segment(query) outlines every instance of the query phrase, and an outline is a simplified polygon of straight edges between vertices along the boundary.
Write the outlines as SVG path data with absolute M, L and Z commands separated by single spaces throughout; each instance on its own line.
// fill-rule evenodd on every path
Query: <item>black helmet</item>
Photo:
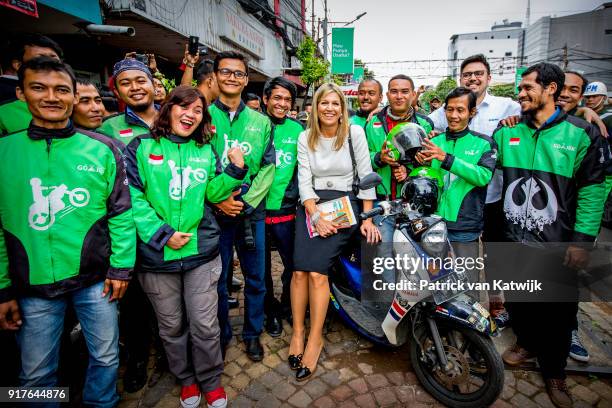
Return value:
M 417 211 L 424 215 L 430 215 L 436 211 L 438 203 L 439 187 L 436 179 L 428 177 L 409 177 L 408 179 L 402 188 L 401 193 L 402 198 L 411 205 L 412 209 Z
M 396 160 L 402 163 L 417 165 L 415 158 L 416 153 L 421 150 L 423 141 L 427 136 L 425 130 L 417 124 L 408 122 L 409 123 L 401 123 L 395 126 L 387 135 L 387 146 L 390 150 L 390 155 Z

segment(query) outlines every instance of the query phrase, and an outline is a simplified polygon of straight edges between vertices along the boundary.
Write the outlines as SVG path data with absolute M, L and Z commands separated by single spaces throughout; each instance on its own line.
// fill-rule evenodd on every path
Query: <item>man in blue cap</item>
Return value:
M 115 89 L 115 95 L 127 105 L 125 112 L 118 113 L 107 117 L 97 131 L 122 142 L 126 145 L 135 137 L 149 132 L 158 114 L 158 110 L 154 103 L 154 97 L 155 93 L 152 75 L 149 69 L 144 63 L 132 58 L 125 58 L 114 65 L 113 74 Z

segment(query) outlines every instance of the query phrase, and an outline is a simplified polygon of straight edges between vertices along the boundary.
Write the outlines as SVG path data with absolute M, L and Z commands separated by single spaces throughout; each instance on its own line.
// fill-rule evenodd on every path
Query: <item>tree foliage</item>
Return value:
M 429 102 L 436 96 L 440 101 L 444 101 L 448 93 L 457 87 L 457 83 L 454 79 L 450 77 L 446 77 L 438 83 L 434 89 L 427 90 L 422 94 L 420 98 L 421 104 L 424 108 L 429 109 Z
M 513 100 L 516 96 L 515 93 L 515 85 L 511 83 L 507 84 L 502 84 L 494 85 L 489 87 L 489 91 L 492 95 L 496 96 L 513 98 Z
M 302 69 L 301 80 L 308 85 L 315 84 L 325 77 L 329 72 L 329 63 L 316 55 L 316 45 L 312 38 L 306 36 L 298 48 L 296 55 L 302 65 Z

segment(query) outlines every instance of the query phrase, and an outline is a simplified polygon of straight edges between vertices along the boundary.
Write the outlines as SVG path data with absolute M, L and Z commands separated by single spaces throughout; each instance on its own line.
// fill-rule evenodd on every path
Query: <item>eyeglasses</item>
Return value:
M 464 79 L 468 79 L 473 75 L 477 78 L 481 78 L 485 75 L 485 71 L 483 70 L 479 71 L 469 72 L 463 72 L 461 73 L 461 77 Z
M 246 72 L 238 70 L 234 71 L 231 70 L 226 68 L 222 68 L 224 69 L 219 69 L 218 72 L 222 77 L 229 77 L 233 74 L 236 79 L 242 79 L 248 76 Z

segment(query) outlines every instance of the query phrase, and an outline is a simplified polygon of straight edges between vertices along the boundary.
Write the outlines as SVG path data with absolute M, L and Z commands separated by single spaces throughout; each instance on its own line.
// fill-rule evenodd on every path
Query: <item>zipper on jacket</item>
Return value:
M 179 158 L 179 167 L 181 168 L 181 172 L 179 176 L 180 183 L 181 189 L 179 203 L 179 215 L 178 226 L 177 231 L 181 231 L 182 204 L 184 192 L 183 187 L 184 189 L 183 182 L 183 173 L 184 169 L 183 167 L 181 151 L 180 147 L 181 145 L 177 143 L 178 154 Z M 180 248 L 179 253 L 181 261 L 181 271 L 182 269 L 182 248 Z
M 51 272 L 54 284 L 56 281 L 55 272 L 53 262 L 52 249 L 52 245 L 53 241 L 51 235 L 51 230 L 50 227 L 47 231 L 49 246 L 49 255 L 51 267 Z M 47 175 L 49 172 L 50 165 L 51 159 L 51 155 L 50 150 L 51 152 L 52 138 L 46 138 L 46 142 L 47 146 L 46 148 L 48 156 L 47 169 Z M 52 215 L 51 202 L 47 194 L 47 198 L 48 212 L 50 218 Z M 42 189 L 42 184 L 41 187 Z M 41 193 L 42 195 L 42 190 Z
M 532 156 L 532 163 L 530 167 L 530 179 L 532 180 L 529 184 L 529 189 L 527 193 L 527 202 L 525 216 L 525 224 L 526 224 L 529 216 L 529 212 L 531 205 L 531 188 L 534 182 L 533 177 L 535 159 L 538 146 L 540 129 L 537 129 L 532 136 L 535 140 L 534 150 Z M 522 236 L 521 243 L 525 243 L 526 225 L 522 229 Z

